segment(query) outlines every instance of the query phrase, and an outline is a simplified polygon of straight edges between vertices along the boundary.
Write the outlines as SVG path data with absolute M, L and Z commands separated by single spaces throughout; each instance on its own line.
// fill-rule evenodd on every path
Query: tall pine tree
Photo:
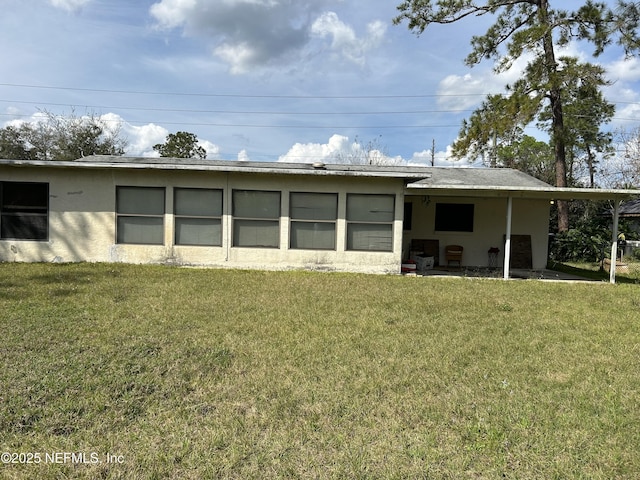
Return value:
M 484 35 L 471 37 L 471 52 L 465 60 L 467 65 L 475 65 L 486 59 L 494 60 L 496 73 L 506 71 L 515 60 L 527 54 L 533 57 L 528 68 L 529 72 L 537 81 L 538 101 L 547 103 L 550 114 L 550 136 L 554 151 L 555 183 L 558 187 L 567 187 L 567 142 L 568 136 L 564 113 L 567 96 L 561 64 L 557 57 L 557 50 L 575 40 L 587 41 L 593 44 L 595 56 L 599 55 L 615 40 L 629 53 L 639 50 L 640 42 L 637 31 L 640 21 L 640 8 L 636 2 L 619 1 L 615 11 L 603 2 L 586 1 L 577 11 L 551 8 L 551 0 L 487 0 L 475 2 L 468 0 L 406 0 L 397 7 L 400 13 L 393 21 L 397 24 L 407 21 L 409 30 L 419 34 L 432 24 L 449 24 L 474 16 L 492 15 L 495 19 Z M 558 202 L 558 231 L 566 231 L 569 227 L 569 210 L 566 202 Z M 562 0 L 554 0 L 558 5 L 562 5 Z

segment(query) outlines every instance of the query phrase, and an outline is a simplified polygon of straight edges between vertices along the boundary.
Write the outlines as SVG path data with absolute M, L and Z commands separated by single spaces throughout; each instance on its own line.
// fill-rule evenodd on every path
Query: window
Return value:
M 0 239 L 23 240 L 48 240 L 48 215 L 49 183 L 21 182 L 0 182 Z
M 233 209 L 233 246 L 242 247 L 255 247 L 278 248 L 280 232 L 280 192 L 270 191 L 234 190 L 232 195 Z
M 413 207 L 413 203 L 411 202 L 405 202 L 404 205 L 403 229 L 404 230 L 408 231 L 412 230 L 412 223 Z
M 336 250 L 336 228 L 338 195 L 330 193 L 290 193 L 290 216 L 291 220 L 290 237 L 290 248 L 296 249 Z
M 175 241 L 175 245 L 189 245 L 218 246 L 222 245 L 222 203 L 223 199 L 222 190 L 210 189 L 182 188 L 174 188 Z
M 129 187 L 119 186 L 116 191 L 117 233 L 117 243 L 163 245 L 164 239 L 165 188 L 152 187 Z
M 393 251 L 393 226 L 395 206 L 395 195 L 348 194 L 347 199 L 347 250 L 381 251 Z
M 474 214 L 474 204 L 460 204 L 436 203 L 435 226 L 435 231 L 473 232 Z

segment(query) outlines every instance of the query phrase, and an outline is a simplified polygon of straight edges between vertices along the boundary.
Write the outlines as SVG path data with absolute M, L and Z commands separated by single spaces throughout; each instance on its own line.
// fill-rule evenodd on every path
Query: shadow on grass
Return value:
M 29 276 L 28 279 L 42 285 L 66 283 L 85 283 L 93 281 L 100 277 L 118 277 L 121 273 L 117 270 L 106 270 L 103 265 L 96 265 L 93 269 L 87 264 L 49 264 L 48 266 L 51 271 Z
M 120 269 L 116 267 L 110 268 L 100 264 L 74 263 L 62 263 L 58 264 L 42 263 L 32 264 L 10 263 L 0 263 L 0 299 L 12 300 L 29 298 L 38 287 L 46 290 L 52 297 L 68 297 L 79 293 L 81 287 L 98 283 L 107 278 L 116 278 L 120 276 Z
M 609 273 L 602 269 L 589 268 L 588 266 L 581 267 L 573 266 L 558 262 L 552 262 L 548 264 L 548 269 L 564 273 L 578 276 L 597 281 L 608 282 L 610 278 Z M 640 283 L 640 279 L 622 274 L 617 274 L 615 279 L 616 283 L 625 284 L 636 284 Z

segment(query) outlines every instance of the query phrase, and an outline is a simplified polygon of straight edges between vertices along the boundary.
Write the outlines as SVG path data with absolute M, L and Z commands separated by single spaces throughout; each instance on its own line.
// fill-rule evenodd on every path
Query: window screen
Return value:
M 336 246 L 336 227 L 338 195 L 331 193 L 297 193 L 290 193 L 290 216 L 291 220 L 290 237 L 290 249 L 307 249 L 334 250 Z
M 165 188 L 152 187 L 117 187 L 116 192 L 117 232 L 117 243 L 142 244 L 152 244 L 163 245 L 164 239 Z
M 0 238 L 16 240 L 48 240 L 49 183 L 19 182 L 0 182 Z
M 462 204 L 436 203 L 435 227 L 435 231 L 473 232 L 474 216 L 474 204 Z
M 189 245 L 218 246 L 222 245 L 222 190 L 213 189 L 175 188 L 174 193 L 175 239 L 175 245 Z
M 347 199 L 347 250 L 383 251 L 393 251 L 393 226 L 395 206 L 395 195 L 348 194 Z
M 280 224 L 280 192 L 270 191 L 234 190 L 232 195 L 233 229 L 233 246 L 245 247 L 279 248 Z

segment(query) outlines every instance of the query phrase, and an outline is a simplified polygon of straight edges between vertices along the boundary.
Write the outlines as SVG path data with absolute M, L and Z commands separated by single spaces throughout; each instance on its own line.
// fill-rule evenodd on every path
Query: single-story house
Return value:
M 640 199 L 635 199 L 623 203 L 620 207 L 619 214 L 620 219 L 626 219 L 630 228 L 636 233 L 640 233 Z
M 435 257 L 435 263 L 444 264 L 447 244 L 463 246 L 461 265 L 485 267 L 493 261 L 508 274 L 512 261 L 523 261 L 532 269 L 544 268 L 547 260 L 550 200 L 577 198 L 610 199 L 619 202 L 640 192 L 625 190 L 558 189 L 516 170 L 427 167 L 273 163 L 165 158 L 133 158 L 109 156 L 89 156 L 72 162 L 0 160 L 0 262 L 121 262 L 273 269 L 297 268 L 382 273 L 399 273 L 402 260 L 418 249 Z

